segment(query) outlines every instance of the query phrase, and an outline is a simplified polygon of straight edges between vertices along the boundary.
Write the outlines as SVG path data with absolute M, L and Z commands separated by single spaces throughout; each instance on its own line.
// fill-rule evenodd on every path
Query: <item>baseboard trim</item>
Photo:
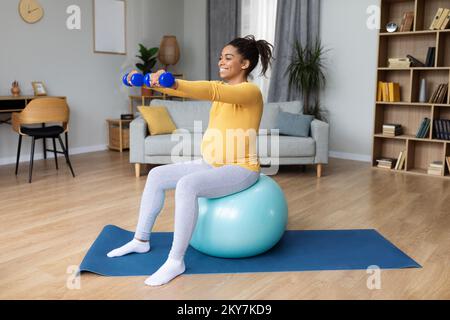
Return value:
M 371 155 L 356 154 L 350 153 L 341 152 L 335 151 L 330 151 L 329 154 L 330 157 L 333 158 L 343 159 L 350 160 L 365 162 L 370 162 L 373 160 L 372 159 Z
M 70 155 L 74 155 L 79 154 L 94 152 L 107 150 L 107 145 L 97 145 L 95 146 L 80 147 L 74 148 L 70 148 L 69 151 Z M 16 161 L 16 157 L 14 156 L 15 157 L 10 157 L 0 158 L 0 165 L 14 164 Z M 30 159 L 30 153 L 26 154 L 21 154 L 21 156 L 19 160 L 19 162 L 28 162 Z M 35 153 L 34 158 L 34 160 L 40 160 L 44 158 L 42 152 L 40 153 Z M 53 153 L 49 152 L 47 152 L 47 159 L 50 158 L 48 157 L 53 158 Z M 63 157 L 63 155 L 58 153 L 58 157 Z

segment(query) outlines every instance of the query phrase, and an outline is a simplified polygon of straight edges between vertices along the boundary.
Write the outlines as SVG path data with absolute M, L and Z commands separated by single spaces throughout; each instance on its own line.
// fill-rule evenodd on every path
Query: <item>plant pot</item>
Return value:
M 142 86 L 141 89 L 141 95 L 144 96 L 151 96 L 152 94 L 152 90 L 149 88 L 145 86 Z

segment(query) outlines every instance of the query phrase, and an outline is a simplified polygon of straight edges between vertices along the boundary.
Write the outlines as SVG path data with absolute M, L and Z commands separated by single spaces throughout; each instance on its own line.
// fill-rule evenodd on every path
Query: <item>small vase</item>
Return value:
M 20 94 L 20 88 L 18 87 L 12 87 L 11 90 L 12 95 L 15 96 L 19 96 Z
M 426 79 L 422 79 L 420 85 L 419 98 L 419 102 L 423 103 L 427 102 L 426 91 Z

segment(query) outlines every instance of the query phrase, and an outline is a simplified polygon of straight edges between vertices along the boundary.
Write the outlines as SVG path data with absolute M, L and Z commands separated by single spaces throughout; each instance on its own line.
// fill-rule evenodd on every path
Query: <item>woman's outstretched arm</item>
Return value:
M 183 92 L 180 90 L 176 90 L 171 88 L 155 87 L 151 87 L 152 90 L 165 94 L 182 98 L 191 98 L 187 93 Z
M 233 104 L 248 104 L 257 103 L 262 100 L 262 96 L 258 87 L 250 83 L 243 83 L 236 85 L 230 85 L 222 83 L 218 81 L 189 81 L 177 79 L 173 89 L 155 87 L 151 88 L 156 91 L 171 95 L 176 96 L 200 100 L 207 100 Z

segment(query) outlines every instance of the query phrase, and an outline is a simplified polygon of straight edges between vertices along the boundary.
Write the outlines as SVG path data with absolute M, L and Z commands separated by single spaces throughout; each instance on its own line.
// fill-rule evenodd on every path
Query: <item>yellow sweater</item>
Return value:
M 260 89 L 255 85 L 247 82 L 236 85 L 229 85 L 219 81 L 193 81 L 177 80 L 178 86 L 177 90 L 164 88 L 152 88 L 155 90 L 169 95 L 200 100 L 208 100 L 213 101 L 208 126 L 201 143 L 201 153 L 204 160 L 213 166 L 218 167 L 229 164 L 237 165 L 253 171 L 260 171 L 260 165 L 257 153 L 257 137 L 263 110 L 263 101 Z

